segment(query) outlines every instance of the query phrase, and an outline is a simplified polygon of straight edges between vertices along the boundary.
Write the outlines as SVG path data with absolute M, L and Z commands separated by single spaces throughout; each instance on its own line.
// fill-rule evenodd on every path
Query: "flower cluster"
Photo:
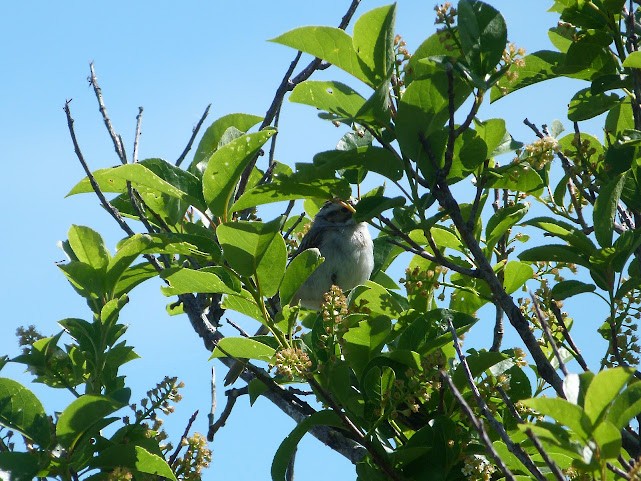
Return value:
M 177 478 L 187 481 L 200 481 L 203 469 L 209 466 L 212 458 L 212 454 L 203 435 L 199 433 L 195 433 L 191 438 L 183 438 L 181 442 L 182 446 L 187 448 L 185 453 L 182 457 L 178 458 L 172 467 L 176 474 Z
M 305 377 L 309 374 L 312 363 L 308 355 L 300 349 L 295 347 L 289 347 L 278 351 L 275 356 L 275 365 L 278 373 L 291 380 L 296 378 Z
M 341 325 L 344 317 L 348 314 L 347 303 L 346 299 L 340 287 L 332 285 L 329 291 L 324 294 L 321 310 L 321 314 L 324 322 L 328 325 Z
M 440 5 L 436 5 L 434 8 L 436 15 L 435 24 L 441 24 L 449 26 L 453 25 L 455 23 L 457 14 L 458 13 L 455 7 L 454 8 L 450 2 L 446 2 Z
M 133 480 L 133 474 L 128 468 L 122 467 L 116 467 L 109 473 L 107 477 L 107 481 L 129 481 Z
M 430 269 L 422 269 L 417 266 L 412 269 L 408 268 L 405 271 L 405 277 L 400 279 L 399 282 L 405 285 L 408 295 L 416 295 L 427 298 L 432 294 L 434 290 L 439 288 L 440 284 L 438 278 L 448 270 L 441 266 L 436 265 Z
M 550 136 L 545 136 L 526 146 L 525 149 L 525 158 L 530 165 L 536 170 L 540 170 L 553 160 L 554 156 L 558 153 L 560 149 L 557 140 Z
M 489 481 L 496 469 L 484 455 L 473 454 L 475 455 L 467 456 L 464 460 L 464 464 L 461 470 L 467 480 L 476 481 Z
M 514 65 L 517 69 L 510 69 L 505 73 L 505 77 L 509 82 L 513 82 L 517 80 L 519 76 L 518 69 L 525 67 L 525 61 L 523 57 L 526 51 L 522 48 L 517 48 L 514 43 L 509 43 L 508 47 L 504 51 L 502 55 L 503 64 L 508 67 Z
M 163 420 L 157 416 L 159 411 L 166 415 L 174 412 L 174 407 L 171 403 L 176 403 L 180 401 L 182 397 L 178 390 L 184 387 L 184 382 L 178 382 L 176 377 L 166 377 L 162 381 L 157 384 L 155 388 L 147 391 L 147 397 L 140 400 L 140 407 L 135 403 L 130 406 L 135 416 L 135 424 L 139 424 L 143 426 L 147 429 L 147 434 L 150 438 L 155 437 L 159 442 L 163 442 L 168 438 L 167 434 L 162 428 Z M 173 448 L 170 443 L 160 445 L 161 449 L 166 452 Z M 124 424 L 129 424 L 130 420 L 127 415 L 123 419 Z
M 26 328 L 22 327 L 18 327 L 16 330 L 16 335 L 18 338 L 19 347 L 21 345 L 23 354 L 28 354 L 33 343 L 40 339 L 45 338 L 42 334 L 37 331 L 34 325 L 30 325 Z

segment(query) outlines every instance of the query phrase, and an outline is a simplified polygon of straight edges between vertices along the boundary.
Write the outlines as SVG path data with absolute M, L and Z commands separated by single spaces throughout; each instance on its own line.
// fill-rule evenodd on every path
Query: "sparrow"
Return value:
M 307 249 L 316 248 L 325 260 L 308 278 L 299 289 L 292 300 L 291 305 L 299 303 L 308 309 L 319 310 L 323 297 L 333 284 L 347 291 L 368 280 L 373 270 L 374 265 L 373 244 L 366 222 L 356 222 L 353 217 L 354 209 L 353 204 L 342 201 L 327 201 L 316 215 L 309 230 L 302 240 L 294 256 Z
M 292 259 L 302 252 L 309 249 L 317 249 L 325 261 L 308 277 L 293 297 L 290 306 L 299 304 L 311 310 L 319 310 L 325 294 L 334 284 L 346 292 L 368 280 L 374 267 L 373 243 L 366 222 L 356 222 L 352 216 L 355 211 L 353 203 L 339 200 L 327 201 L 316 215 L 309 230 L 303 238 Z M 239 362 L 230 368 L 224 380 L 226 386 L 232 384 L 240 375 L 245 365 Z M 269 331 L 263 324 L 254 335 L 264 335 Z

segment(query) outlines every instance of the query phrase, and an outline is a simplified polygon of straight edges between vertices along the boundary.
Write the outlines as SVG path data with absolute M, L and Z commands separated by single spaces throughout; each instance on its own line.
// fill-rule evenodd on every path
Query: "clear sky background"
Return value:
M 179 156 L 206 105 L 213 103 L 208 123 L 232 111 L 264 115 L 282 76 L 296 52 L 267 40 L 300 25 L 337 25 L 349 4 L 349 0 L 263 2 L 238 0 L 232 2 L 121 0 L 103 2 L 34 0 L 27 2 L 6 2 L 0 20 L 0 141 L 1 151 L 0 202 L 3 208 L 3 273 L 0 277 L 0 354 L 18 355 L 15 328 L 34 323 L 44 335 L 58 332 L 57 321 L 68 317 L 89 317 L 91 313 L 54 264 L 65 257 L 55 244 L 66 237 L 70 224 L 87 225 L 101 232 L 112 250 L 123 234 L 91 195 L 64 197 L 83 174 L 73 152 L 62 107 L 70 97 L 78 139 L 92 170 L 118 164 L 87 80 L 89 61 L 94 61 L 111 119 L 131 152 L 138 105 L 144 108 L 139 158 L 160 157 L 173 161 Z M 206 434 L 210 397 L 210 356 L 184 316 L 168 317 L 157 280 L 135 289 L 121 319 L 130 326 L 126 337 L 143 358 L 124 366 L 136 400 L 165 375 L 176 375 L 185 382 L 184 399 L 165 425 L 173 439 L 178 438 L 192 412 L 200 410 L 194 429 Z M 204 480 L 239 480 L 268 479 L 272 456 L 281 440 L 295 424 L 263 398 L 251 409 L 242 397 L 227 425 L 218 434 L 212 446 L 213 462 Z M 504 117 L 514 137 L 529 143 L 534 137 L 521 121 L 526 117 L 538 124 L 565 119 L 568 101 L 580 85 L 561 80 L 528 89 L 481 109 L 480 118 Z M 286 163 L 309 162 L 315 152 L 332 149 L 344 131 L 318 119 L 312 108 L 286 102 L 281 118 L 277 158 Z M 556 15 L 545 12 L 552 2 L 537 0 L 490 0 L 506 17 L 509 39 L 529 52 L 551 47 L 546 30 L 556 24 Z M 309 437 L 303 442 L 297 462 L 297 480 L 354 479 L 353 465 Z M 421 0 L 398 1 L 396 30 L 406 39 L 410 53 L 434 31 L 434 3 Z M 41 397 L 49 414 L 71 401 L 67 394 L 32 384 L 20 365 L 8 365 L 0 374 L 24 382 Z M 365 95 L 367 89 L 330 68 L 313 78 L 344 80 Z M 356 15 L 388 2 L 363 0 Z M 491 330 L 493 314 L 480 321 L 484 331 Z M 484 341 L 481 335 L 467 338 L 468 346 Z M 219 386 L 219 412 L 224 403 L 224 390 Z M 586 319 L 590 331 L 602 321 Z M 219 379 L 226 371 L 217 363 Z

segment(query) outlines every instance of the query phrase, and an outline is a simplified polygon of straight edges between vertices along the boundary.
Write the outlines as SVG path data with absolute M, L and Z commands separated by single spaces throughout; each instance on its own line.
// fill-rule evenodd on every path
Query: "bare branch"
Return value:
M 185 148 L 177 160 L 176 159 L 175 165 L 178 166 L 183 162 L 191 148 L 196 137 L 204 121 L 208 115 L 211 105 L 209 104 L 202 115 L 197 124 L 192 131 L 192 134 Z
M 107 112 L 102 94 L 102 91 L 98 83 L 93 62 L 90 62 L 90 73 L 89 82 L 93 89 L 99 105 L 99 109 L 108 132 L 113 142 L 116 153 L 122 164 L 127 164 L 126 155 L 122 140 L 115 131 Z
M 226 392 L 227 400 L 225 407 L 218 420 L 214 423 L 210 425 L 207 436 L 208 441 L 213 441 L 214 437 L 218 430 L 225 425 L 232 411 L 238 397 L 248 394 L 248 387 L 246 386 L 239 389 L 231 389 Z
M 194 422 L 199 412 L 200 411 L 196 410 L 189 419 L 186 427 L 180 441 L 168 461 L 168 463 L 171 467 L 174 464 L 183 446 L 182 440 L 188 440 L 188 435 L 192 425 Z
M 139 107 L 139 112 L 136 118 L 136 124 L 134 140 L 132 158 L 132 163 L 138 163 L 138 153 L 139 141 L 141 133 L 141 125 L 142 121 L 143 107 Z

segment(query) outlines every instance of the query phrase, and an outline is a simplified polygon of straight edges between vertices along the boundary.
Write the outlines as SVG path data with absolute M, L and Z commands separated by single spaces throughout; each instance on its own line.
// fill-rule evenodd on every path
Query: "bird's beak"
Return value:
M 350 203 L 342 200 L 338 200 L 337 203 L 342 206 L 348 209 L 352 214 L 355 213 L 355 209 L 353 205 Z

